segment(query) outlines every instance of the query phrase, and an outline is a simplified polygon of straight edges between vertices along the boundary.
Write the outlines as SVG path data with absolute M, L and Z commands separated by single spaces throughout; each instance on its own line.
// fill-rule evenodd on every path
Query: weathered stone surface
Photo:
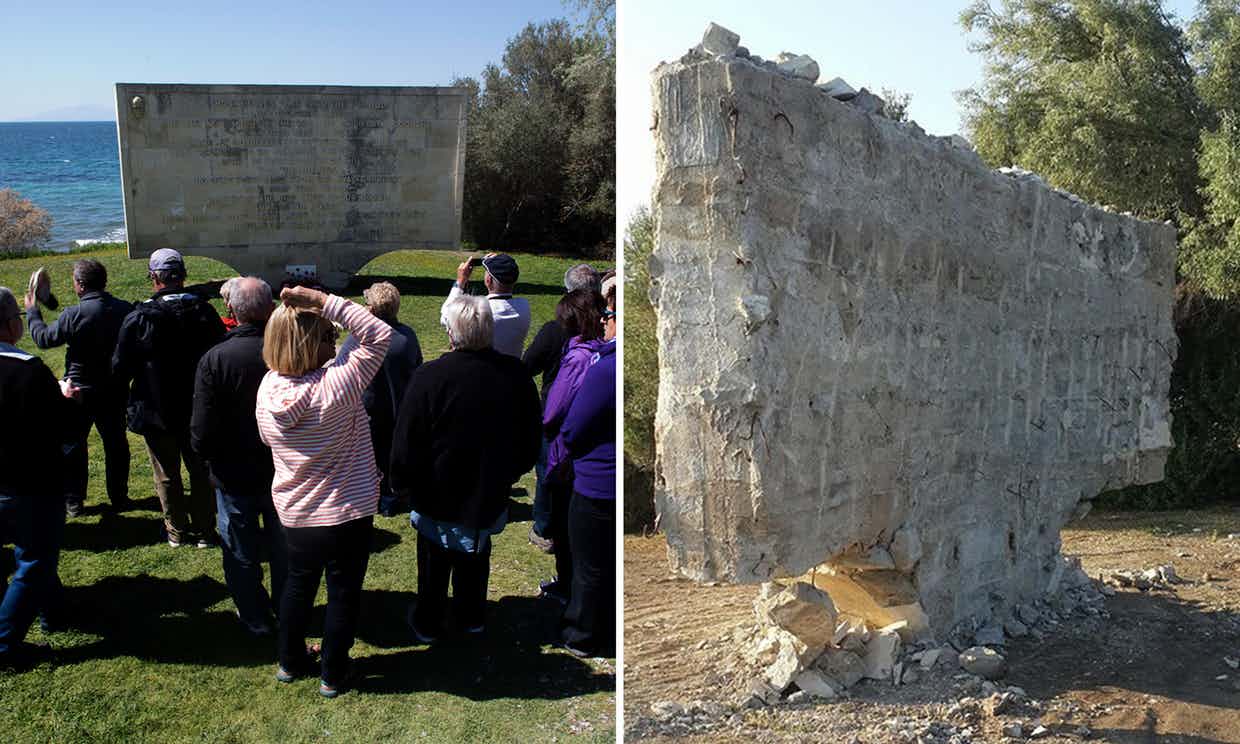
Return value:
M 330 286 L 342 287 L 350 275 L 377 255 L 407 247 L 459 249 L 465 153 L 466 91 L 458 88 L 224 85 L 117 84 L 116 88 L 122 181 L 130 258 L 144 257 L 162 246 L 221 260 L 240 272 L 258 275 L 277 285 L 286 276 L 314 275 Z
M 868 114 L 877 114 L 883 111 L 885 105 L 885 101 L 865 88 L 862 88 L 857 94 L 848 100 L 848 103 Z
M 846 96 L 850 97 L 856 94 L 856 90 L 840 77 L 835 77 L 829 81 L 815 86 L 822 92 L 833 97 L 837 97 Z
M 814 697 L 818 698 L 831 699 L 837 697 L 839 692 L 823 674 L 813 669 L 807 669 L 799 674 L 794 681 L 797 687 Z
M 772 624 L 791 634 L 808 647 L 820 650 L 832 641 L 836 628 L 836 611 L 831 599 L 825 592 L 806 582 L 797 582 L 766 600 L 759 599 L 760 613 Z
M 853 686 L 864 678 L 866 670 L 866 664 L 862 657 L 852 651 L 829 649 L 814 662 L 814 666 L 845 689 Z
M 1006 673 L 1006 661 L 1004 657 L 993 650 L 982 646 L 974 646 L 960 653 L 959 658 L 959 664 L 963 670 L 988 680 L 1000 679 Z
M 878 570 L 848 573 L 838 570 L 832 564 L 818 567 L 809 575 L 814 585 L 827 593 L 838 608 L 847 608 L 848 614 L 862 619 L 871 626 L 882 627 L 903 621 L 902 634 L 907 641 L 923 636 L 929 625 L 928 618 L 919 601 L 916 589 L 907 575 L 893 570 Z
M 778 70 L 793 77 L 810 81 L 816 81 L 820 73 L 819 66 L 816 61 L 807 55 L 793 55 L 784 53 L 779 56 L 779 61 L 777 65 Z
M 901 645 L 900 635 L 893 629 L 885 628 L 875 633 L 866 647 L 864 677 L 869 679 L 884 680 L 890 679 Z
M 660 350 L 656 491 L 672 562 L 680 573 L 699 579 L 755 582 L 801 575 L 859 545 L 886 545 L 906 524 L 918 530 L 922 554 L 908 577 L 934 628 L 947 628 L 967 616 L 1007 617 L 1013 605 L 1043 595 L 1058 558 L 1060 528 L 1081 503 L 1107 488 L 1159 480 L 1171 442 L 1167 389 L 1177 343 L 1171 321 L 1175 252 L 1174 228 L 1106 212 L 1057 194 L 1032 175 L 992 173 L 977 157 L 742 60 L 713 60 L 660 66 L 654 76 L 658 173 L 654 199 L 658 230 L 651 266 Z M 828 588 L 841 613 L 851 609 Z
M 906 524 L 896 531 L 890 546 L 890 552 L 896 569 L 907 574 L 911 574 L 915 568 L 922 555 L 922 548 L 917 528 Z
M 739 46 L 740 36 L 733 32 L 712 22 L 708 25 L 701 42 L 702 49 L 710 54 L 728 56 L 735 54 Z

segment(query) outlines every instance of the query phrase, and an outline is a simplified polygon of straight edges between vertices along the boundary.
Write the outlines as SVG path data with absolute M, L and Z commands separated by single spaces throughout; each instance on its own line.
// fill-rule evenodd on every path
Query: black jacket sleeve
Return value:
M 555 321 L 549 321 L 542 326 L 531 343 L 526 349 L 521 360 L 531 377 L 547 371 L 555 364 L 562 350 L 556 342 L 558 335 L 555 331 Z
M 140 322 L 140 311 L 134 310 L 126 316 L 119 331 L 116 348 L 113 353 L 111 366 L 114 379 L 119 386 L 124 387 L 134 378 L 139 361 L 141 339 Z
M 209 357 L 205 356 L 200 360 L 196 370 L 190 427 L 191 447 L 203 460 L 210 461 L 214 449 L 214 438 L 211 433 L 219 424 L 214 420 L 215 402 L 215 380 Z
M 426 389 L 427 377 L 419 370 L 414 373 L 404 395 L 392 434 L 388 474 L 391 490 L 400 498 L 412 503 L 413 491 L 418 479 L 430 471 L 430 457 L 429 424 L 431 417 L 429 394 Z
M 514 423 L 514 429 L 517 433 L 517 448 L 514 463 L 516 468 L 511 480 L 515 482 L 524 474 L 534 467 L 541 451 L 543 435 L 541 398 L 531 376 L 518 379 L 519 417 Z
M 31 337 L 38 348 L 43 349 L 53 348 L 67 343 L 70 339 L 75 320 L 79 311 L 79 305 L 74 305 L 65 309 L 49 327 L 42 318 L 40 310 L 36 304 L 28 310 L 27 315 L 29 329 Z

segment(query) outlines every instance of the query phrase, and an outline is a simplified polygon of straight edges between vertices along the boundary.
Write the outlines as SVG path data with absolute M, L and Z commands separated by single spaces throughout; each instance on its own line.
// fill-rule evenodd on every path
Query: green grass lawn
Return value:
M 361 624 L 353 654 L 363 678 L 356 690 L 331 701 L 320 698 L 314 678 L 286 685 L 274 681 L 274 642 L 251 640 L 239 627 L 223 580 L 220 551 L 157 544 L 160 521 L 147 455 L 141 439 L 131 434 L 130 493 L 142 506 L 119 516 L 105 516 L 102 447 L 92 430 L 87 514 L 67 523 L 60 570 L 71 612 L 70 630 L 45 636 L 35 625 L 29 640 L 50 642 L 55 660 L 23 673 L 0 673 L 0 738 L 4 741 L 91 742 L 512 741 L 614 742 L 615 677 L 613 660 L 579 660 L 551 646 L 559 607 L 535 598 L 538 580 L 553 573 L 553 561 L 525 541 L 535 480 L 530 472 L 516 486 L 509 527 L 494 542 L 486 635 L 480 639 L 447 637 L 434 646 L 414 646 L 403 617 L 416 591 L 415 535 L 404 518 L 376 518 L 373 552 L 365 581 Z M 402 291 L 401 320 L 416 330 L 428 360 L 446 351 L 446 335 L 438 325 L 439 308 L 450 286 L 460 254 L 404 250 L 378 258 L 365 267 L 345 294 L 356 301 L 373 280 L 389 279 Z M 111 293 L 131 301 L 150 296 L 144 261 L 127 260 L 123 248 L 107 247 L 77 254 L 0 260 L 0 285 L 11 287 L 21 300 L 32 269 L 47 266 L 62 305 L 74 304 L 70 265 L 83 254 L 98 258 L 109 268 Z M 562 274 L 575 260 L 517 255 L 522 274 L 517 292 L 530 300 L 534 315 L 530 337 L 552 314 L 562 292 Z M 189 283 L 225 278 L 236 273 L 216 260 L 188 257 Z M 37 351 L 27 335 L 19 346 L 42 356 L 56 374 L 63 373 L 64 349 Z M 320 622 L 325 595 L 321 588 L 316 611 Z

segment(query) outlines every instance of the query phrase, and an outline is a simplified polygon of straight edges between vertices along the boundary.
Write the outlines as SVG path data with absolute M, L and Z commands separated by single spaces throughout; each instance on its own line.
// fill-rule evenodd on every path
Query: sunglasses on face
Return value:
M 617 313 L 612 310 L 604 310 L 602 314 L 602 321 L 605 322 L 616 317 Z

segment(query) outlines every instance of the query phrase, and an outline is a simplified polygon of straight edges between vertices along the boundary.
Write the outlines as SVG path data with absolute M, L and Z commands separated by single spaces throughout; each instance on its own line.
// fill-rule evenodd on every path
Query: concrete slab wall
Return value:
M 116 86 L 122 179 L 130 258 L 144 257 L 162 246 L 218 259 L 243 273 L 259 275 L 276 284 L 288 274 L 312 273 L 330 286 L 343 287 L 348 277 L 377 255 L 403 248 L 460 248 L 467 93 L 459 88 L 395 87 L 120 84 Z
M 1167 389 L 1177 344 L 1171 320 L 1176 245 L 1173 227 L 1105 212 L 1046 186 L 1039 178 L 993 173 L 970 151 L 834 100 L 810 85 L 732 57 L 663 65 L 653 74 L 658 172 L 653 200 L 658 232 L 652 266 L 660 353 L 656 493 L 674 567 L 695 579 L 753 582 L 798 575 L 838 557 L 884 547 L 912 581 L 933 624 L 996 611 L 1046 591 L 1057 578 L 1060 527 L 1086 502 L 1105 489 L 1160 480 L 1171 439 Z

